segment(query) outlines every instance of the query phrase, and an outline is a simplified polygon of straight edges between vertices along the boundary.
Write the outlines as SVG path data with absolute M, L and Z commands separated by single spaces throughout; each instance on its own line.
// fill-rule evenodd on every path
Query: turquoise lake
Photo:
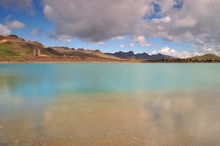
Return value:
M 220 145 L 220 64 L 31 64 L 25 64 L 23 65 L 0 65 L 0 145 L 67 145 L 88 146 L 116 145 L 161 146 L 166 145 L 173 146 L 195 146 Z

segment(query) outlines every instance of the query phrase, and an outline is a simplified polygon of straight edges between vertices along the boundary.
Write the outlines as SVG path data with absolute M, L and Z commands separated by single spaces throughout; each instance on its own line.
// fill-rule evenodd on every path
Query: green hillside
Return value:
M 12 47 L 8 45 L 0 44 L 0 56 L 19 56 L 19 53 L 18 53 L 14 51 L 13 51 Z
M 48 51 L 47 51 L 43 45 L 37 42 L 36 42 L 25 40 L 19 37 L 14 35 L 9 35 L 11 36 L 0 36 L 0 61 L 22 60 L 24 56 L 25 57 L 29 57 L 32 56 L 33 49 L 40 49 L 42 53 L 48 56 L 53 55 Z
M 27 41 L 19 37 L 15 36 L 11 36 L 5 37 L 1 36 L 0 39 L 0 56 L 27 56 L 32 55 L 33 48 L 34 49 L 39 49 L 43 51 L 46 55 L 50 55 L 50 54 L 46 49 L 45 51 L 45 47 L 41 44 L 40 43 L 31 41 Z
M 197 56 L 189 58 L 191 59 L 195 59 L 204 60 L 211 59 L 216 60 L 220 59 L 220 57 L 216 55 L 212 54 L 206 54 L 202 56 Z

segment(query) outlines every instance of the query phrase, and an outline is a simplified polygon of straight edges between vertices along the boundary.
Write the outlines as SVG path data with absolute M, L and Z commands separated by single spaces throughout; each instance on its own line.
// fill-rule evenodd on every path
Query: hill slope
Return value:
M 33 49 L 40 50 L 41 50 L 42 54 L 48 55 L 49 56 L 54 55 L 47 50 L 45 48 L 41 43 L 27 40 L 25 40 L 19 37 L 14 35 L 11 35 L 6 37 L 4 36 L 0 36 L 0 55 L 1 57 L 12 56 L 19 56 L 21 57 L 32 56 Z
M 0 36 L 0 61 L 14 61 L 21 60 L 24 58 L 33 58 L 33 50 L 41 50 L 41 57 L 50 57 L 54 56 L 57 57 L 70 56 L 78 58 L 83 58 L 108 59 L 120 60 L 120 58 L 108 55 L 103 53 L 98 50 L 85 50 L 81 48 L 81 49 L 76 50 L 71 48 L 63 47 L 53 47 L 45 48 L 41 43 L 27 40 L 21 38 L 15 35 L 12 35 L 8 36 Z
M 60 55 L 64 56 L 62 55 L 71 56 L 86 57 L 94 57 L 92 58 L 98 57 L 102 58 L 115 59 L 120 59 L 120 58 L 112 56 L 105 54 L 98 50 L 85 50 L 81 48 L 77 50 L 73 49 L 74 48 L 60 47 L 49 47 L 51 48 L 46 48 L 48 49 L 52 52 L 53 50 L 54 54 Z
M 189 58 L 192 59 L 204 60 L 211 59 L 216 60 L 220 59 L 220 57 L 216 55 L 212 54 L 206 54 L 202 56 L 196 56 Z

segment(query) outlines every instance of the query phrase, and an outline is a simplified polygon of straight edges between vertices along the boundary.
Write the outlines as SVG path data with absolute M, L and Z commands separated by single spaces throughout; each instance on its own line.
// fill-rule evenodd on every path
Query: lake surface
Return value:
M 220 64 L 64 64 L 60 65 L 56 64 L 42 65 L 0 65 L 0 145 L 66 145 L 89 146 L 98 145 L 143 146 L 158 146 L 171 145 L 195 146 L 220 145 Z

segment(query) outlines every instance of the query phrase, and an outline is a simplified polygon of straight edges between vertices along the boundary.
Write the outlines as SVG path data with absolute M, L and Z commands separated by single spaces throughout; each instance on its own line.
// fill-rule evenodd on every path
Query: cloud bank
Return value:
M 219 0 L 147 0 L 93 0 L 82 0 L 84 1 L 76 0 L 43 0 L 44 8 L 44 13 L 47 18 L 55 23 L 56 29 L 56 34 L 70 36 L 73 38 L 77 38 L 85 41 L 94 42 L 98 42 L 108 40 L 116 37 L 129 35 L 134 36 L 142 36 L 146 38 L 161 38 L 170 42 L 183 43 L 189 41 L 195 41 L 196 48 L 209 47 L 214 47 L 216 51 L 220 51 L 219 47 L 220 43 L 220 16 L 219 18 L 220 10 L 219 8 L 220 2 Z M 149 46 L 144 44 L 139 43 L 140 45 Z M 138 40 L 135 42 L 139 42 L 142 40 Z
M 50 33 L 46 33 L 46 34 L 49 38 L 57 41 L 62 42 L 70 43 L 72 41 L 72 37 L 65 35 L 60 35 L 54 32 Z
M 56 33 L 60 35 L 66 35 L 83 40 L 93 42 L 97 42 L 111 39 L 118 36 L 123 36 L 129 34 L 131 34 L 136 23 L 141 20 L 150 7 L 150 1 L 142 0 L 92 0 L 94 1 L 88 0 L 82 0 L 84 1 L 76 0 L 43 0 L 44 4 L 44 13 L 47 18 L 55 23 L 56 27 Z
M 21 10 L 25 10 L 30 13 L 33 14 L 35 12 L 33 8 L 32 1 L 33 0 L 0 0 L 0 6 L 6 9 L 11 9 L 15 11 Z
M 219 45 L 220 43 L 220 29 L 219 25 L 220 21 L 220 17 L 218 16 L 220 12 L 219 6 L 220 2 L 219 0 L 160 0 L 156 0 L 151 4 L 160 8 L 158 10 L 154 9 L 154 15 L 159 18 L 153 19 L 152 20 L 150 14 L 146 19 L 141 21 L 136 28 L 136 34 L 143 35 L 147 38 L 162 38 L 167 41 L 171 42 L 182 43 L 189 41 L 195 41 L 195 47 L 200 48 L 208 47 L 215 48 L 214 50 L 218 52 L 220 51 Z
M 142 36 L 135 36 L 133 37 L 133 41 L 137 43 L 142 47 L 149 47 L 155 45 L 153 44 L 149 44 L 145 38 L 145 37 L 141 35 Z

